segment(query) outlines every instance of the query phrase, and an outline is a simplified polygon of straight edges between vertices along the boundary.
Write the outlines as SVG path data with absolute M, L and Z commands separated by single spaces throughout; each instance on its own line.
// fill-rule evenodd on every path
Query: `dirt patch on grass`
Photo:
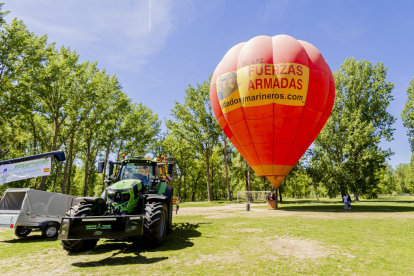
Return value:
M 208 254 L 202 254 L 198 255 L 195 261 L 190 261 L 186 262 L 186 266 L 191 266 L 209 263 L 226 263 L 226 264 L 239 262 L 240 260 L 240 256 L 238 253 L 234 252 L 221 252 L 221 254 L 214 254 L 216 255 Z
M 225 219 L 229 218 L 236 217 L 236 214 L 228 213 L 222 212 L 224 213 L 211 214 L 206 216 L 207 219 Z
M 231 230 L 234 231 L 242 233 L 246 232 L 248 233 L 252 233 L 263 232 L 263 229 L 257 228 L 242 228 L 240 229 L 235 229 Z
M 312 259 L 325 258 L 330 255 L 335 253 L 332 249 L 327 249 L 327 245 L 322 245 L 315 241 L 286 236 L 275 236 L 269 239 L 265 239 L 264 242 L 266 247 L 277 255 L 281 257 L 292 257 L 300 259 Z
M 345 219 L 349 218 L 356 219 L 364 219 L 376 217 L 379 219 L 414 219 L 414 213 L 410 212 L 394 212 L 390 211 L 386 212 L 359 212 L 357 207 L 355 207 L 351 210 L 344 210 L 338 206 L 338 208 L 326 209 L 310 209 L 303 205 L 303 209 L 297 209 L 293 210 L 288 207 L 282 207 L 281 209 L 273 210 L 267 210 L 267 204 L 252 204 L 249 212 L 246 208 L 244 204 L 228 204 L 223 206 L 203 207 L 191 207 L 181 208 L 176 216 L 205 216 L 209 219 L 223 219 L 235 217 L 254 217 L 259 214 L 262 217 L 284 217 L 295 216 L 319 219 Z

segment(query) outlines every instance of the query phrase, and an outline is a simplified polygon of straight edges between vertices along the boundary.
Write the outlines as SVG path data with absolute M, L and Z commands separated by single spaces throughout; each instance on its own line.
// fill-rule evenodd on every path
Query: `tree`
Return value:
M 413 78 L 410 83 L 407 89 L 407 100 L 401 116 L 403 123 L 403 124 L 407 129 L 407 134 L 411 148 L 411 151 L 414 152 L 414 78 Z
M 88 189 L 90 193 L 94 193 L 93 187 L 89 187 L 89 183 L 95 183 L 90 181 L 90 179 L 95 177 L 95 162 L 98 155 L 105 145 L 107 135 L 113 131 L 112 129 L 107 129 L 108 125 L 106 123 L 108 118 L 113 115 L 111 112 L 111 107 L 116 106 L 116 102 L 124 100 L 124 94 L 120 90 L 120 86 L 116 77 L 108 75 L 105 70 L 101 70 L 96 72 L 90 81 L 92 89 L 94 92 L 94 104 L 87 117 L 83 122 L 81 130 L 83 134 L 82 137 L 82 150 L 83 154 L 82 158 L 84 165 L 84 196 L 88 196 Z
M 157 136 L 160 132 L 161 121 L 158 119 L 158 115 L 154 114 L 152 110 L 141 103 L 137 104 L 133 103 L 126 114 L 123 114 L 123 119 L 120 128 L 121 142 L 119 143 L 118 156 L 119 156 L 123 153 L 127 153 L 133 156 L 143 155 L 150 151 L 152 143 L 155 141 Z
M 393 154 L 390 149 L 383 150 L 379 146 L 379 142 L 383 139 L 388 141 L 392 140 L 394 130 L 392 126 L 396 119 L 386 110 L 393 97 L 391 93 L 394 85 L 385 81 L 387 69 L 381 62 L 376 65 L 364 60 L 358 61 L 353 58 L 349 58 L 341 65 L 340 70 L 334 73 L 336 89 L 336 97 L 334 106 L 330 117 L 314 143 L 314 147 L 310 152 L 310 172 L 316 182 L 321 182 L 327 189 L 329 195 L 334 196 L 340 193 L 345 194 L 349 191 L 375 197 L 375 190 L 379 182 L 378 172 L 386 166 L 385 160 Z
M 46 54 L 53 49 L 53 44 L 48 45 L 46 36 L 39 37 L 28 30 L 21 20 L 14 19 L 10 24 L 6 24 L 3 17 L 9 12 L 2 12 L 0 3 L 0 108 L 2 120 L 0 120 L 0 158 L 8 157 L 11 158 L 19 156 L 26 152 L 26 147 L 19 145 L 22 140 L 22 134 L 20 121 L 28 123 L 27 119 L 31 119 L 33 111 L 34 104 L 33 100 L 27 100 L 25 89 L 21 89 L 24 77 L 25 75 L 39 70 L 46 58 Z M 31 126 L 26 125 L 23 129 L 33 129 L 33 121 L 31 121 Z M 25 139 L 23 144 L 30 144 Z M 33 149 L 27 152 L 33 153 Z M 30 138 L 35 139 L 35 137 Z
M 0 3 L 0 27 L 6 23 L 4 19 L 5 16 L 11 12 L 9 11 L 4 11 L 3 13 L 2 8 L 2 7 L 4 4 L 5 3 Z
M 379 187 L 381 191 L 382 194 L 392 194 L 392 193 L 397 191 L 396 182 L 396 173 L 395 175 L 396 170 L 390 165 L 388 165 L 388 166 L 381 170 L 380 173 L 380 179 Z
M 411 169 L 410 164 L 399 164 L 396 168 L 394 173 L 395 177 L 395 181 L 396 189 L 398 193 L 409 193 L 414 191 L 414 181 L 412 171 L 412 167 Z
M 160 144 L 158 150 L 154 150 L 154 154 L 163 154 L 167 156 L 173 156 L 175 160 L 175 164 L 178 169 L 177 171 L 178 175 L 178 186 L 175 190 L 179 198 L 186 197 L 187 191 L 188 190 L 187 183 L 187 177 L 193 168 L 195 155 L 189 143 L 179 135 L 175 135 L 171 131 L 167 130 L 167 135 L 160 137 Z M 175 182 L 173 179 L 173 183 Z
M 294 167 L 286 177 L 282 184 L 284 193 L 293 197 L 300 197 L 305 196 L 310 194 L 310 190 L 312 183 L 312 179 L 306 171 L 306 167 L 303 164 L 303 157 Z
M 68 119 L 63 122 L 62 129 L 63 137 L 67 137 L 63 141 L 63 145 L 66 151 L 66 159 L 69 160 L 65 163 L 63 179 L 61 186 L 61 193 L 65 193 L 66 189 L 70 191 L 70 181 L 67 179 L 71 177 L 69 172 L 72 168 L 73 160 L 73 152 L 75 141 L 75 134 L 80 128 L 90 114 L 91 110 L 95 107 L 95 103 L 97 102 L 96 87 L 94 79 L 96 74 L 98 73 L 97 62 L 91 63 L 88 60 L 79 65 L 76 66 L 73 79 L 73 84 L 71 93 L 74 95 L 66 106 Z M 66 182 L 68 181 L 68 187 L 66 187 Z
M 211 77 L 209 81 L 205 81 L 201 84 L 197 84 L 197 88 L 190 85 L 185 91 L 186 95 L 183 104 L 176 102 L 171 114 L 175 119 L 177 121 L 168 120 L 166 124 L 168 128 L 177 135 L 188 142 L 193 147 L 194 151 L 204 157 L 206 168 L 207 192 L 208 201 L 212 201 L 212 197 L 210 181 L 210 159 L 214 147 L 217 143 L 221 130 L 213 114 L 209 96 L 209 92 Z

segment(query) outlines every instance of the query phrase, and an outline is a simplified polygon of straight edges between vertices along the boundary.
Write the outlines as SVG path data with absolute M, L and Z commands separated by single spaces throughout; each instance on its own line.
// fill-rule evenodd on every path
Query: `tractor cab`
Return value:
M 119 162 L 108 162 L 109 166 L 109 177 L 105 181 L 108 185 L 101 196 L 107 203 L 109 211 L 110 209 L 114 213 L 122 213 L 129 214 L 134 213 L 140 209 L 140 205 L 139 200 L 142 194 L 158 194 L 160 191 L 160 184 L 166 181 L 162 171 L 167 163 L 159 163 L 159 159 L 152 160 L 147 157 L 140 156 L 125 159 Z M 104 162 L 99 162 L 98 167 L 98 173 L 103 172 L 104 166 Z M 114 174 L 114 165 L 118 165 L 119 168 L 116 174 Z M 168 170 L 171 174 L 173 164 L 168 164 Z

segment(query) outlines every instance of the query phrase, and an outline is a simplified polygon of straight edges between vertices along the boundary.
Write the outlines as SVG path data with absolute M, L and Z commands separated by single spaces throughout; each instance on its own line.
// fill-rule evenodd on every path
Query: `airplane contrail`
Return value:
M 149 30 L 150 32 L 151 24 L 151 0 L 149 0 Z

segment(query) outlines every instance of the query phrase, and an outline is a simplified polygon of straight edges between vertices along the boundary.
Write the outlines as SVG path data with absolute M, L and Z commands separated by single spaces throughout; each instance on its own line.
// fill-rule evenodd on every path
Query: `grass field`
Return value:
M 246 211 L 245 204 L 228 204 L 224 202 L 213 202 L 182 203 L 180 210 L 173 220 L 174 229 L 167 237 L 163 246 L 157 249 L 149 250 L 132 248 L 128 243 L 100 241 L 94 250 L 76 254 L 69 254 L 62 249 L 58 240 L 45 240 L 40 237 L 40 232 L 34 232 L 24 239 L 16 238 L 12 230 L 4 229 L 0 231 L 0 275 L 70 275 L 242 275 L 410 275 L 414 275 L 414 197 L 402 196 L 367 200 L 352 205 L 352 210 L 344 210 L 340 200 L 299 200 L 287 199 L 279 206 L 279 210 L 266 210 L 266 204 L 251 204 L 251 211 Z

